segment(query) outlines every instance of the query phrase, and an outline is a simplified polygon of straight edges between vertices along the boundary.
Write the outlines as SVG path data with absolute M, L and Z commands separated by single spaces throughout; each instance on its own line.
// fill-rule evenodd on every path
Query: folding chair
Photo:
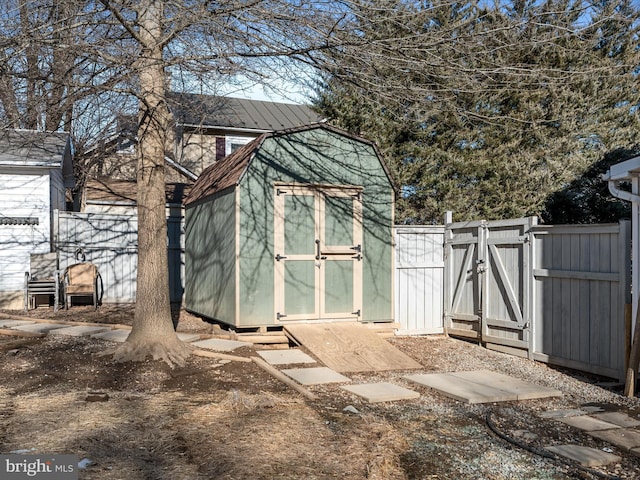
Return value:
M 98 309 L 98 294 L 97 281 L 99 274 L 96 266 L 91 263 L 78 263 L 68 266 L 65 270 L 63 277 L 63 283 L 65 304 L 65 308 L 68 309 L 71 303 L 71 298 L 80 296 L 92 298 L 92 304 Z
M 25 272 L 24 293 L 24 307 L 26 312 L 31 308 L 37 308 L 39 298 L 46 297 L 48 303 L 52 295 L 54 299 L 54 311 L 57 311 L 59 303 L 59 295 L 60 273 L 58 269 L 58 254 L 55 252 L 43 254 L 30 254 L 30 272 Z

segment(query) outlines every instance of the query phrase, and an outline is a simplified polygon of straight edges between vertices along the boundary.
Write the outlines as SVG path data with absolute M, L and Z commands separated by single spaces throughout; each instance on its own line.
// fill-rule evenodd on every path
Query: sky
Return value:
M 225 85 L 220 88 L 220 94 L 231 97 L 284 103 L 307 104 L 311 103 L 312 92 L 302 84 L 279 79 L 270 81 L 273 88 L 246 80 L 240 82 L 241 86 L 235 85 Z

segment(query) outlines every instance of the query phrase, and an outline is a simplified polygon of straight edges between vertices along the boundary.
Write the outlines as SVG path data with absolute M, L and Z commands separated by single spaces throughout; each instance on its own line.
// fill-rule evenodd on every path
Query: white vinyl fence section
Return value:
M 136 295 L 137 256 L 138 249 L 137 238 L 138 227 L 137 215 L 123 215 L 69 212 L 57 212 L 54 216 L 54 245 L 59 254 L 61 270 L 71 264 L 76 263 L 79 250 L 85 254 L 85 261 L 97 264 L 103 287 L 102 301 L 106 303 L 131 303 L 135 301 Z M 170 296 L 172 302 L 180 302 L 183 294 L 184 264 L 184 228 L 183 217 L 171 216 L 168 219 L 168 248 Z
M 444 226 L 425 227 L 407 226 L 395 226 L 396 265 L 395 270 L 395 317 L 400 326 L 398 334 L 414 335 L 440 333 L 444 333 L 443 313 L 444 259 L 443 260 Z

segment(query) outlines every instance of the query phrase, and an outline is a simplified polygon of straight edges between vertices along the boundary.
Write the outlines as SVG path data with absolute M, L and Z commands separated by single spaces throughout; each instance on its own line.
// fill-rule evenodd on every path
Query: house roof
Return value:
M 136 205 L 136 195 L 137 189 L 135 181 L 125 180 L 116 180 L 108 178 L 101 178 L 88 180 L 85 189 L 84 200 L 86 204 L 132 206 Z M 165 188 L 166 200 L 167 204 L 173 204 L 177 205 L 181 204 L 192 186 L 182 183 L 166 183 Z
M 308 106 L 265 101 L 261 101 L 208 95 L 172 92 L 168 96 L 168 102 L 177 123 L 182 125 L 206 128 L 222 128 L 242 131 L 265 132 L 294 128 L 319 122 L 323 119 Z
M 264 133 L 226 157 L 206 168 L 199 177 L 191 190 L 185 197 L 185 205 L 198 201 L 233 186 L 238 185 L 243 174 L 253 158 L 255 153 L 267 138 L 318 128 L 322 128 L 359 141 L 371 145 L 374 149 L 391 184 L 395 188 L 391 175 L 378 150 L 373 142 L 351 134 L 325 123 L 320 123 L 286 130 Z
M 65 162 L 68 158 L 70 163 L 71 146 L 69 134 L 62 132 L 45 132 L 29 130 L 22 130 L 2 129 L 0 133 L 0 166 L 20 166 L 53 168 L 60 167 L 66 167 Z

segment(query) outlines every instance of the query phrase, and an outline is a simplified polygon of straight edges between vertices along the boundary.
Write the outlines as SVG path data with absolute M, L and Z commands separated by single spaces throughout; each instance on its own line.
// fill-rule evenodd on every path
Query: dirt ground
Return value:
M 53 336 L 30 338 L 0 336 L 0 348 L 3 360 L 0 366 L 0 448 L 3 453 L 18 451 L 46 454 L 73 454 L 88 460 L 80 479 L 178 479 L 495 479 L 640 478 L 640 458 L 554 420 L 539 418 L 541 411 L 596 405 L 639 417 L 640 401 L 623 397 L 619 389 L 600 379 L 491 351 L 471 343 L 439 336 L 393 338 L 388 340 L 421 364 L 425 373 L 469 370 L 486 368 L 563 391 L 561 398 L 476 405 L 466 405 L 425 388 L 415 387 L 401 377 L 409 372 L 366 373 L 350 375 L 354 383 L 389 381 L 421 392 L 417 400 L 370 404 L 335 385 L 308 387 L 319 399 L 312 402 L 252 363 L 191 357 L 183 368 L 171 369 L 161 362 L 115 364 L 104 352 L 116 345 L 95 339 Z M 621 457 L 620 462 L 588 471 L 566 461 L 560 461 L 540 455 L 543 446 L 571 443 L 607 450 Z M 83 306 L 56 313 L 43 308 L 28 313 L 34 317 L 80 321 L 131 324 L 133 307 L 102 306 L 97 312 Z M 218 329 L 184 312 L 174 312 L 178 330 L 212 334 Z M 244 357 L 255 355 L 255 347 L 243 347 L 232 354 Z M 502 436 L 492 431 L 486 419 Z

